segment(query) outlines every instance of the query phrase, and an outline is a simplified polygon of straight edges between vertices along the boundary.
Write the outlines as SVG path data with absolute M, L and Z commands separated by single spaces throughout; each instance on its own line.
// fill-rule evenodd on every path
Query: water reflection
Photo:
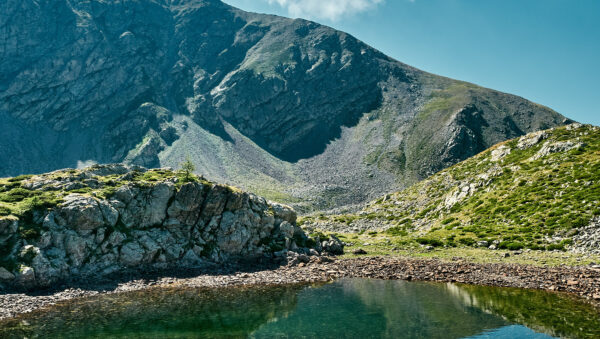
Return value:
M 320 338 L 329 336 L 334 328 L 337 337 L 354 338 L 460 338 L 473 335 L 510 324 L 502 318 L 485 312 L 478 308 L 466 304 L 455 294 L 449 293 L 448 286 L 443 284 L 418 283 L 361 279 L 344 280 L 319 288 L 306 289 L 299 293 L 297 309 L 288 317 L 264 326 L 251 335 L 256 338 L 289 337 L 301 337 Z
M 163 289 L 83 299 L 0 323 L 0 337 L 61 338 L 198 338 L 419 338 L 547 338 L 552 336 L 600 338 L 600 314 L 596 309 L 571 298 L 545 292 L 475 286 L 361 279 L 346 279 L 331 284 L 316 286 L 292 286 L 218 289 Z
M 269 320 L 284 317 L 296 306 L 297 295 L 303 286 L 286 286 L 280 287 L 241 289 L 162 289 L 88 298 L 59 305 L 48 310 L 38 312 L 0 323 L 0 338 L 187 338 L 196 338 L 200 336 L 210 338 L 243 338 Z

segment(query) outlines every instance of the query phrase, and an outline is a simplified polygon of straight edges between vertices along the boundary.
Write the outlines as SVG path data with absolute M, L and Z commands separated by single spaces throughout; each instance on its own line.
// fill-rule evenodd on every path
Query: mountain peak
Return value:
M 349 35 L 313 22 L 244 12 L 216 0 L 158 1 L 66 1 L 12 2 L 0 16 L 8 27 L 0 33 L 3 56 L 0 60 L 0 120 L 8 133 L 1 133 L 0 175 L 43 172 L 89 162 L 107 163 L 124 162 L 148 166 L 176 166 L 188 155 L 205 176 L 265 193 L 269 197 L 291 203 L 304 210 L 351 205 L 406 186 L 508 138 L 561 124 L 564 118 L 552 110 L 514 96 L 422 72 L 388 57 Z

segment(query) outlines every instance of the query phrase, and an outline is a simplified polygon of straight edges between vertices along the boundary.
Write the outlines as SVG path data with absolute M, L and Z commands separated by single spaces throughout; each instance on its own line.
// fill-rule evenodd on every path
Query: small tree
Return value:
M 189 156 L 187 156 L 185 161 L 180 165 L 181 169 L 181 170 L 184 174 L 184 180 L 187 182 L 191 181 L 192 176 L 195 169 L 195 165 L 192 162 Z

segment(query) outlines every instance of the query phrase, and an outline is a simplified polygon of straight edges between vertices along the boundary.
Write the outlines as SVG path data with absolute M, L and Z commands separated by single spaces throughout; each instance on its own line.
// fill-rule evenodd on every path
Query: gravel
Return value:
M 149 273 L 142 275 L 123 275 L 102 281 L 90 281 L 58 287 L 51 291 L 39 291 L 35 293 L 7 293 L 0 295 L 0 320 L 73 299 L 101 294 L 109 294 L 165 287 L 218 287 L 251 285 L 271 285 L 330 281 L 344 277 L 356 277 L 380 279 L 396 279 L 422 281 L 455 282 L 493 286 L 527 288 L 569 293 L 579 296 L 600 308 L 600 267 L 542 267 L 512 264 L 481 264 L 465 262 L 459 259 L 448 262 L 432 259 L 425 260 L 404 258 L 374 257 L 335 260 L 325 257 L 311 257 L 309 262 L 302 262 L 293 266 L 278 266 L 273 263 L 246 265 L 240 264 L 197 270 L 188 270 L 175 272 Z

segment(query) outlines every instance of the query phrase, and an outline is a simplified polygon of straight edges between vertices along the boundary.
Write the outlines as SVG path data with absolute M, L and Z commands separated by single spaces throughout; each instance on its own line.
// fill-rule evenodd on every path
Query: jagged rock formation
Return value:
M 416 241 L 424 245 L 445 246 L 474 246 L 506 249 L 559 250 L 571 249 L 583 253 L 600 253 L 600 127 L 574 123 L 567 126 L 532 133 L 497 145 L 448 169 L 442 171 L 402 191 L 386 195 L 370 203 L 362 210 L 353 214 L 309 217 L 304 219 L 303 227 L 310 229 L 320 229 L 338 232 L 358 232 L 366 230 L 384 230 L 390 235 L 403 237 L 407 242 Z
M 0 6 L 0 176 L 45 172 L 89 161 L 102 163 L 123 162 L 151 167 L 175 166 L 189 154 L 201 173 L 215 181 L 231 183 L 306 210 L 355 204 L 404 187 L 506 139 L 564 123 L 564 118 L 552 110 L 517 97 L 422 72 L 392 59 L 346 34 L 312 22 L 244 12 L 216 0 L 128 0 L 120 1 L 82 0 L 5 0 Z
M 318 254 L 313 250 L 301 247 L 310 244 L 320 250 L 321 246 L 308 238 L 296 224 L 296 213 L 290 208 L 228 186 L 214 184 L 197 177 L 186 178 L 183 174 L 164 169 L 152 170 L 121 165 L 99 165 L 82 170 L 63 170 L 37 176 L 18 177 L 0 181 L 0 285 L 27 287 L 45 287 L 61 280 L 86 276 L 100 276 L 126 269 L 195 267 L 205 262 L 219 262 L 242 258 L 247 260 L 265 255 L 270 256 L 275 253 L 285 256 L 289 248 L 303 255 Z

